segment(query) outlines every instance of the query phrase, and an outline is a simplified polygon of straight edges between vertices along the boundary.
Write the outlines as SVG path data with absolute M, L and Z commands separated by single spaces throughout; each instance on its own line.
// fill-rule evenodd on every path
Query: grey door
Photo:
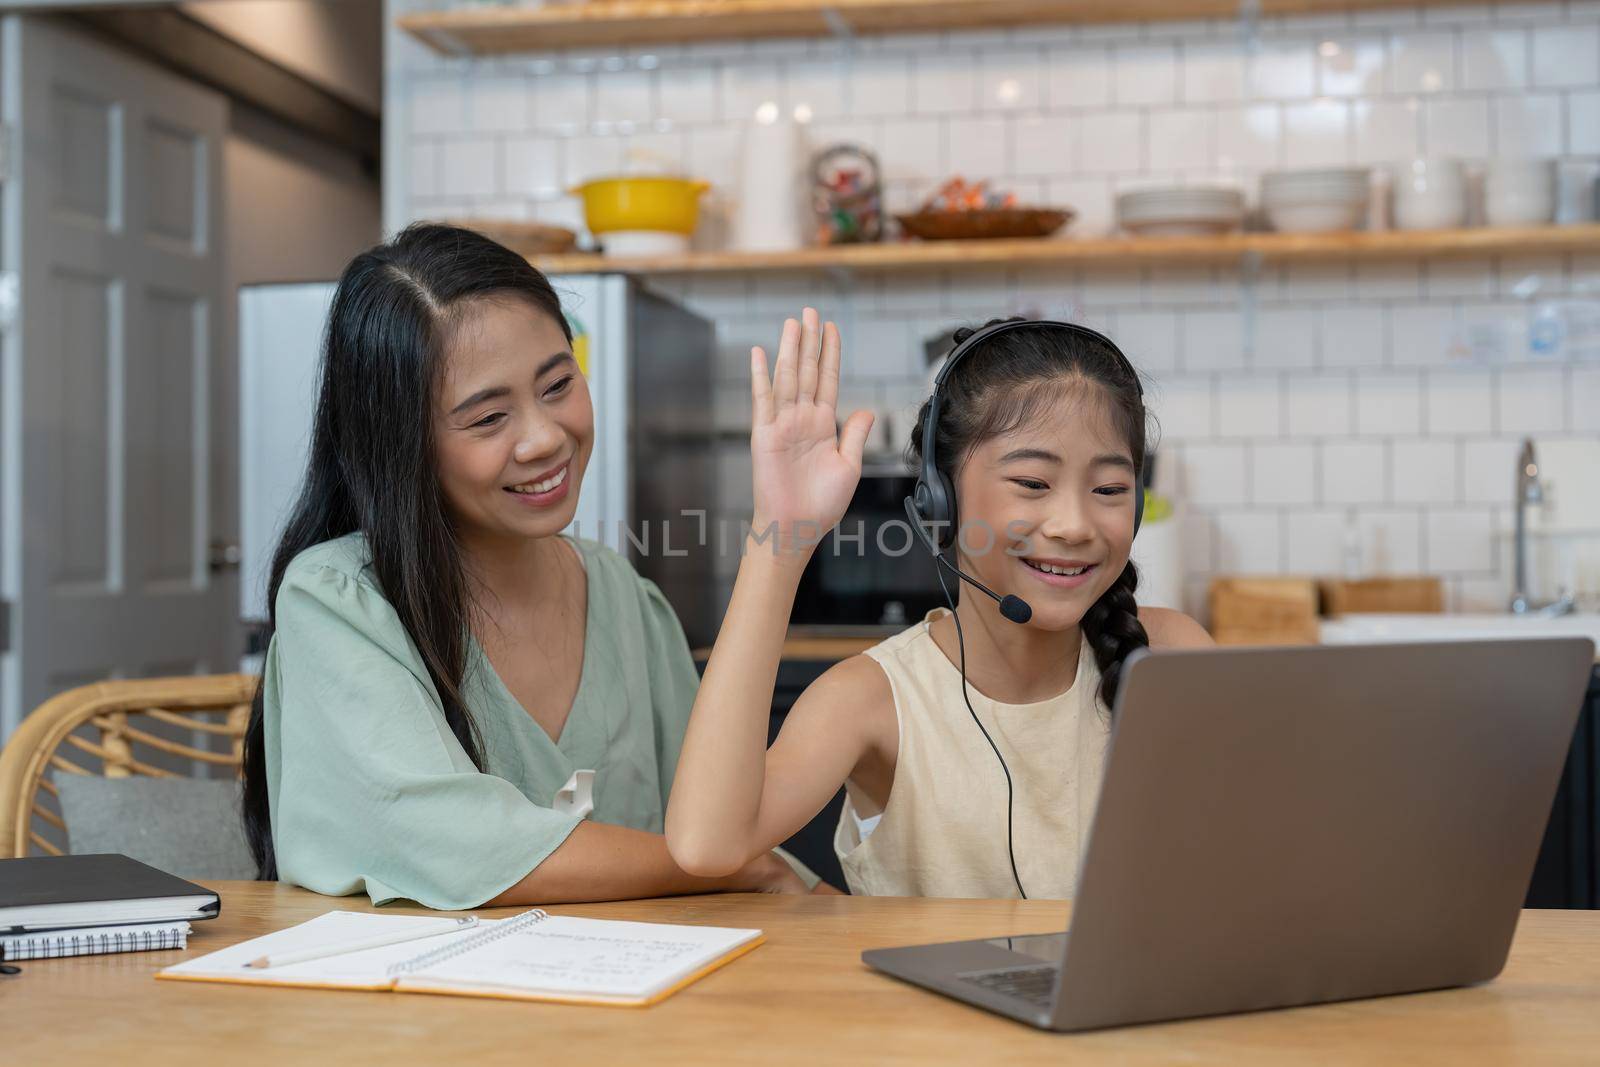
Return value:
M 231 613 L 236 575 L 214 578 L 208 567 L 214 439 L 228 428 L 211 425 L 209 384 L 222 348 L 221 154 L 228 116 L 224 98 L 41 16 L 7 16 L 3 25 L 3 108 L 17 160 L 4 189 L 4 265 L 18 287 L 17 316 L 6 336 L 0 431 L 4 447 L 0 543 L 9 595 L 15 600 L 0 707 L 0 733 L 53 692 L 102 678 L 229 670 L 236 661 Z

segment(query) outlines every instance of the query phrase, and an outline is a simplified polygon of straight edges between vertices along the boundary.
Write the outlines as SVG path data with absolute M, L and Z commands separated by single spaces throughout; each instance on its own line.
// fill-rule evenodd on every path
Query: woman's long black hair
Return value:
M 433 404 L 451 328 L 472 299 L 515 298 L 552 317 L 572 340 L 556 294 L 546 278 L 521 257 L 478 233 L 450 226 L 418 224 L 353 259 L 338 283 L 327 323 L 309 460 L 298 497 L 273 558 L 267 594 L 269 639 L 276 626 L 276 596 L 290 561 L 313 545 L 357 531 L 365 535 L 377 583 L 421 655 L 443 705 L 444 719 L 475 765 L 483 768 L 482 740 L 460 690 L 468 651 L 469 590 L 457 538 L 438 482 L 433 439 Z M 243 824 L 261 879 L 277 879 L 265 760 L 263 691 L 258 685 L 244 743 Z
M 1014 430 L 1041 414 L 1060 394 L 1042 385 L 1078 380 L 1098 388 L 1108 401 L 1112 424 L 1128 443 L 1135 471 L 1142 471 L 1146 450 L 1146 412 L 1139 386 L 1124 361 L 1104 344 L 1071 331 L 1045 328 L 1007 331 L 985 341 L 962 358 L 942 387 L 940 419 L 934 442 L 940 468 L 954 486 L 957 471 L 979 443 Z M 1132 561 L 1084 615 L 1079 625 L 1084 639 L 1088 641 L 1102 675 L 1099 697 L 1108 709 L 1114 704 L 1122 663 L 1134 649 L 1148 646 L 1148 637 L 1137 616 L 1135 598 L 1138 576 Z M 930 404 L 924 403 L 908 447 L 913 467 L 920 467 L 922 435 Z M 964 327 L 953 335 L 957 345 L 977 331 Z

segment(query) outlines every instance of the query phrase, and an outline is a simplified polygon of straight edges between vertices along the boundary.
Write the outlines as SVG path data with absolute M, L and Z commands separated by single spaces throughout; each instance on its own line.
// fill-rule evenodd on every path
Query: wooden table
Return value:
M 0 1062 L 19 1065 L 348 1064 L 415 1064 L 607 1067 L 618 1064 L 792 1063 L 820 1067 L 843 1063 L 1284 1063 L 1595 1063 L 1600 1056 L 1600 912 L 1526 912 L 1503 977 L 1482 987 L 1076 1035 L 1046 1034 L 871 973 L 858 960 L 862 948 L 1062 928 L 1068 907 L 1060 901 L 975 901 L 730 895 L 553 908 L 563 914 L 764 928 L 768 943 L 654 1008 L 640 1009 L 564 1006 L 418 995 L 260 988 L 152 980 L 160 967 L 339 908 L 369 911 L 362 898 L 331 899 L 267 883 L 215 883 L 224 903 L 220 919 L 196 925 L 188 952 L 143 953 L 26 963 L 23 975 L 0 980 Z
M 885 634 L 876 636 L 792 634 L 785 639 L 781 659 L 833 663 L 862 653 L 893 634 Z M 712 649 L 708 646 L 692 650 L 697 662 L 703 663 L 709 659 Z

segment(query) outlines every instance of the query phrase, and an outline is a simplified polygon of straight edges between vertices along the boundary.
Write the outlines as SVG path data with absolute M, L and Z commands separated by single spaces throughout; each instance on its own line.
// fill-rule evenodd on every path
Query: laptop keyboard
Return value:
M 1021 967 L 963 974 L 959 976 L 963 981 L 1000 994 L 1018 998 L 1040 1007 L 1050 1007 L 1052 1001 L 1056 979 L 1060 969 L 1054 965 L 1033 967 Z

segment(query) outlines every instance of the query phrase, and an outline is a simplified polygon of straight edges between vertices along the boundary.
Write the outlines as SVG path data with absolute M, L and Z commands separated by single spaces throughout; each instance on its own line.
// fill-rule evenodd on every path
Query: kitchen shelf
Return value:
M 1600 251 L 1600 224 L 1517 228 L 1488 228 L 1411 232 L 1392 231 L 1325 234 L 1247 233 L 1208 237 L 913 241 L 809 248 L 775 253 L 707 252 L 651 257 L 609 257 L 593 254 L 570 254 L 532 257 L 532 262 L 547 273 L 699 274 L 837 270 L 882 273 L 946 267 L 1045 264 L 1105 264 L 1146 265 L 1180 263 L 1270 262 L 1430 258 Z
M 1040 24 L 1141 22 L 1237 16 L 1250 5 L 1244 0 L 569 0 L 532 7 L 470 7 L 402 16 L 397 25 L 441 53 L 488 55 L 571 48 L 655 45 L 758 38 L 871 35 L 967 28 L 989 29 Z M 1263 15 L 1303 15 L 1356 10 L 1428 6 L 1431 0 L 1259 0 L 1254 6 Z

